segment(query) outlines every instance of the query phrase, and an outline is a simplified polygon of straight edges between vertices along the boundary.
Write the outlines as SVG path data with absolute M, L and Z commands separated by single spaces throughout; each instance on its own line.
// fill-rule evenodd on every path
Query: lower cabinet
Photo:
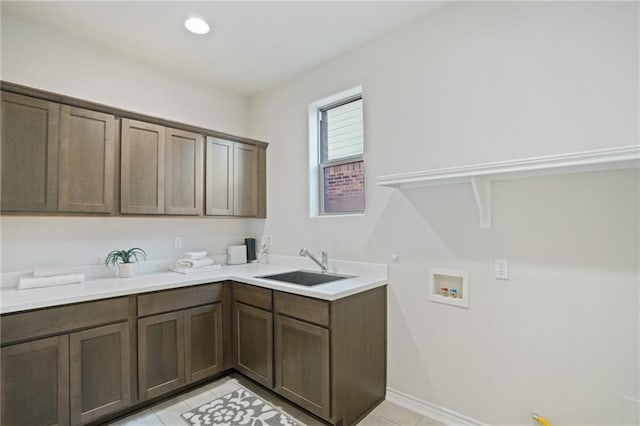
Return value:
M 223 345 L 222 304 L 217 304 L 186 310 L 184 314 L 185 336 L 185 374 L 187 383 L 195 382 L 217 373 L 223 370 Z
M 129 322 L 99 327 L 70 334 L 69 340 L 70 350 L 70 412 L 72 424 L 83 424 L 94 420 L 104 415 L 118 411 L 128 406 L 131 402 L 131 388 L 130 347 Z
M 182 312 L 174 312 L 165 314 L 157 315 L 138 320 L 138 369 L 139 399 L 142 400 L 156 397 L 182 386 L 185 382 L 184 371 L 184 329 Z
M 129 332 L 128 323 L 120 323 L 10 346 L 2 348 L 2 425 L 74 425 L 86 423 L 105 415 L 121 410 L 131 403 L 130 383 Z
M 1 351 L 1 424 L 5 426 L 44 425 L 69 425 L 69 356 L 68 334 L 5 347 Z
M 139 400 L 150 399 L 165 394 L 186 384 L 200 380 L 222 371 L 223 360 L 222 343 L 222 305 L 218 303 L 200 307 L 141 318 L 138 322 L 138 368 Z
M 384 398 L 386 390 L 386 287 L 380 287 L 330 302 L 274 290 L 275 342 L 274 346 L 275 392 L 333 424 L 353 424 Z
M 3 315 L 1 320 L 0 422 L 4 426 L 47 425 L 77 425 L 104 421 L 107 417 L 232 368 L 332 424 L 353 424 L 384 398 L 386 387 L 386 287 L 380 287 L 333 301 L 321 300 L 239 283 L 227 282 L 201 285 Z
M 0 324 L 2 330 L 1 369 L 1 425 L 6 426 L 45 425 L 76 425 L 90 422 L 100 417 L 120 411 L 131 404 L 131 357 L 129 311 L 129 297 L 115 298 L 3 315 Z
M 273 316 L 272 312 L 235 302 L 233 312 L 234 316 L 233 320 L 234 330 L 233 338 L 236 364 L 234 368 L 259 383 L 270 388 L 273 388 Z
M 293 402 L 321 417 L 326 418 L 330 417 L 330 395 L 329 330 L 319 326 L 280 315 L 275 315 L 275 346 L 274 344 L 276 372 L 274 390 Z

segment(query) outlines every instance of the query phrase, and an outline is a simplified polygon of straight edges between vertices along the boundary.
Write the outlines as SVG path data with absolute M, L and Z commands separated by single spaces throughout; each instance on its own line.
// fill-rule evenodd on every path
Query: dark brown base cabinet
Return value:
M 386 390 L 386 287 L 380 287 L 331 302 L 275 291 L 274 296 L 275 336 L 274 346 L 275 356 L 275 391 L 284 397 L 333 424 L 353 424 L 384 398 Z
M 273 324 L 272 301 L 272 291 L 267 289 L 238 283 L 234 283 L 233 292 L 234 296 L 233 309 L 233 324 L 234 368 L 245 375 L 266 387 L 273 388 Z
M 384 399 L 386 386 L 386 287 L 380 287 L 331 302 L 238 283 L 225 282 L 187 287 L 3 315 L 0 325 L 2 339 L 1 358 L 1 425 L 76 425 L 100 422 L 178 391 L 192 383 L 203 382 L 233 368 L 331 424 L 340 425 L 353 424 Z
M 5 347 L 1 351 L 1 387 L 2 391 L 1 424 L 6 426 L 33 425 L 69 425 L 69 411 L 68 336 L 64 335 Z
M 209 284 L 173 290 L 162 291 L 138 296 L 138 316 L 143 318 L 138 318 L 138 388 L 140 400 L 152 399 L 186 385 L 209 377 L 222 371 L 223 357 L 222 293 L 224 284 Z M 197 304 L 205 304 L 198 307 L 190 307 Z
M 126 408 L 131 402 L 130 330 L 128 321 L 129 309 L 129 297 L 99 301 L 13 314 L 3 315 L 0 324 L 2 331 L 1 370 L 1 398 L 2 426 L 82 424 Z M 50 334 L 60 334 L 54 337 L 38 338 Z

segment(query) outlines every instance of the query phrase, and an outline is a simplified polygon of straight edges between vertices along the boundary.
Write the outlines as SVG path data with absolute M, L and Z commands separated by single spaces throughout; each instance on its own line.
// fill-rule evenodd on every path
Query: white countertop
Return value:
M 309 268 L 269 264 L 249 264 L 225 266 L 218 270 L 191 273 L 186 275 L 173 272 L 160 272 L 141 275 L 130 278 L 104 278 L 89 280 L 78 284 L 19 290 L 14 288 L 2 289 L 0 293 L 0 313 L 8 313 L 74 303 L 154 291 L 229 280 L 316 298 L 330 301 L 335 300 L 387 284 L 386 268 L 380 268 L 378 264 L 369 269 L 366 264 L 344 261 L 342 267 L 332 268 L 331 272 L 358 276 L 310 287 L 254 277 L 264 275 L 275 274 Z

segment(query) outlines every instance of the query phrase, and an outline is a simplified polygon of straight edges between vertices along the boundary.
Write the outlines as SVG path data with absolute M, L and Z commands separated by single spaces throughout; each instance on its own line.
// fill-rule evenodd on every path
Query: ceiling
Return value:
M 384 2 L 269 2 L 156 1 L 136 2 L 91 1 L 75 2 L 45 1 L 41 2 L 2 1 L 2 12 L 90 41 L 122 54 L 168 70 L 246 95 L 258 92 L 382 34 L 401 26 L 439 7 L 442 3 L 433 1 L 411 2 L 388 1 Z M 197 36 L 185 31 L 183 21 L 190 16 L 199 16 L 207 20 L 212 30 L 207 36 Z

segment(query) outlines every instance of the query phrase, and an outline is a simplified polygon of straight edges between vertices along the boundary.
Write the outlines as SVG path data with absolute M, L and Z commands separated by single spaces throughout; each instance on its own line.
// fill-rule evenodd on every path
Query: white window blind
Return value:
M 359 156 L 363 155 L 363 102 L 361 98 L 323 111 L 323 117 L 325 121 L 326 136 L 323 156 L 326 163 L 344 158 Z

